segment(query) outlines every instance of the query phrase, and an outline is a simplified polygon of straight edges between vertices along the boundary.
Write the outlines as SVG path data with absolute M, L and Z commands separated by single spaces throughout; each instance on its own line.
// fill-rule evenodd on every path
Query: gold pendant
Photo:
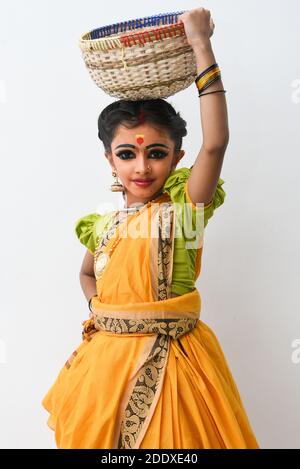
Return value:
M 104 270 L 109 259 L 109 255 L 107 253 L 103 252 L 98 257 L 95 263 L 95 274 L 97 281 L 102 275 Z

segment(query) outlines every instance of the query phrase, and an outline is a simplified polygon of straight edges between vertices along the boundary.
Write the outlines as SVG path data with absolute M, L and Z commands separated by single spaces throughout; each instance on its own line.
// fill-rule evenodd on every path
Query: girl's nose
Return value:
M 147 158 L 147 156 L 143 155 L 139 155 L 136 160 L 136 171 L 139 172 L 148 172 L 150 167 L 149 162 Z

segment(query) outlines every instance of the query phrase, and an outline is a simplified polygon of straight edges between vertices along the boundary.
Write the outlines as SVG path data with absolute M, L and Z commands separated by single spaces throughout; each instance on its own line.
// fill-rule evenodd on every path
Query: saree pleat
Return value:
M 201 298 L 197 289 L 176 297 L 171 297 L 172 264 L 174 243 L 174 212 L 170 212 L 170 223 L 167 228 L 162 226 L 162 221 L 166 218 L 158 206 L 152 211 L 141 210 L 137 217 L 142 213 L 158 226 L 159 238 L 132 239 L 127 237 L 120 241 L 112 256 L 108 256 L 115 234 L 120 235 L 119 228 L 125 226 L 124 221 L 113 220 L 113 224 L 101 241 L 95 254 L 95 272 L 98 296 L 93 298 L 90 318 L 83 323 L 82 341 L 66 362 L 42 402 L 43 406 L 49 412 L 48 425 L 55 431 L 55 440 L 58 448 L 122 449 L 127 448 L 139 449 L 237 448 L 242 449 L 259 447 L 249 421 L 238 390 L 218 340 L 213 331 L 200 318 Z M 164 239 L 163 231 L 169 232 L 170 237 Z M 201 250 L 198 259 L 198 273 L 201 260 Z M 126 221 L 134 220 L 134 216 L 130 215 Z
M 227 363 L 216 336 L 208 326 L 200 320 L 196 328 L 181 338 L 171 343 L 171 350 L 162 393 L 146 435 L 140 447 L 145 448 L 214 448 L 258 448 L 258 444 L 252 430 L 238 391 Z M 185 354 L 177 343 L 182 342 Z

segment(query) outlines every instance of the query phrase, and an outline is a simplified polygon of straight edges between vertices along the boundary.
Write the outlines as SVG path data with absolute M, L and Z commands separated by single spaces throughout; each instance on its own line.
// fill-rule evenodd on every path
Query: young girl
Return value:
M 113 183 L 111 189 L 122 191 L 125 201 L 124 209 L 85 215 L 76 221 L 75 230 L 80 242 L 87 248 L 80 274 L 81 286 L 89 304 L 90 316 L 83 324 L 83 340 L 66 363 L 43 400 L 43 405 L 49 413 L 48 425 L 54 430 L 57 448 L 182 449 L 193 448 L 259 448 L 236 385 L 216 336 L 200 318 L 201 298 L 195 283 L 200 274 L 203 243 L 203 230 L 216 209 L 224 202 L 225 194 L 220 174 L 229 136 L 225 95 L 218 67 L 210 44 L 209 11 L 201 8 L 181 15 L 189 42 L 195 52 L 198 74 L 196 84 L 199 91 L 203 144 L 193 167 L 175 168 L 186 152 L 181 150 L 182 138 L 187 134 L 186 123 L 168 102 L 162 99 L 138 101 L 116 100 L 101 112 L 98 122 L 98 135 L 104 146 L 106 159 L 120 180 Z

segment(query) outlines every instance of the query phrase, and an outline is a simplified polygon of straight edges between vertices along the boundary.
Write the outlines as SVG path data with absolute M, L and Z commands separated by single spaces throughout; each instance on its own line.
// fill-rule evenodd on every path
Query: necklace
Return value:
M 129 207 L 125 207 L 119 211 L 126 212 L 132 212 L 130 211 L 136 212 L 146 205 L 147 205 L 156 201 L 156 199 L 160 198 L 163 193 L 163 188 L 155 198 L 151 200 L 146 203 L 138 202 L 134 203 Z

